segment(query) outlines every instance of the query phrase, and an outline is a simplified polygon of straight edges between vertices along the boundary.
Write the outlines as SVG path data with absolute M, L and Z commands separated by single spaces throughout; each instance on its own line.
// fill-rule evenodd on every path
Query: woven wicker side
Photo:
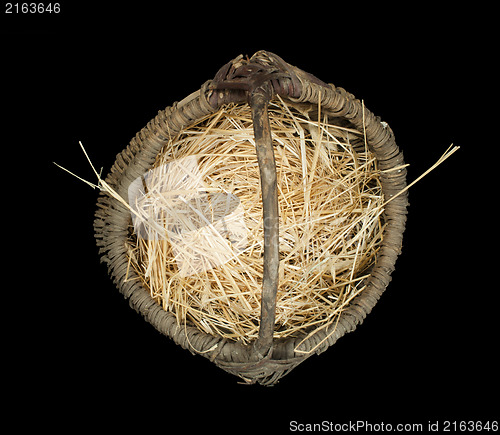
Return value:
M 129 302 L 131 306 L 159 331 L 171 338 L 178 344 L 194 353 L 194 349 L 204 352 L 208 349 L 213 349 L 223 338 L 209 336 L 192 327 L 179 327 L 174 315 L 163 310 L 143 287 L 133 270 L 129 270 L 127 274 L 129 239 L 129 228 L 131 224 L 131 214 L 120 202 L 103 193 L 98 198 L 94 224 L 95 236 L 102 262 L 107 264 L 109 273 L 119 290 Z M 163 110 L 135 136 L 127 147 L 119 154 L 105 181 L 124 199 L 128 201 L 128 188 L 131 182 L 149 170 L 161 148 L 184 127 L 189 125 L 214 111 L 205 98 L 206 93 L 203 88 L 181 102 Z M 238 360 L 246 361 L 246 357 L 239 357 L 240 352 L 236 352 L 232 355 Z
M 241 377 L 249 382 L 258 382 L 265 385 L 272 385 L 311 355 L 325 350 L 344 334 L 355 329 L 372 309 L 390 281 L 390 276 L 401 248 L 403 231 L 405 226 L 407 198 L 405 193 L 388 203 L 384 213 L 385 227 L 382 246 L 377 256 L 376 264 L 366 282 L 367 287 L 342 314 L 337 324 L 323 329 L 306 339 L 306 335 L 289 339 L 275 340 L 272 353 L 263 359 L 257 357 L 251 345 L 246 346 L 204 333 L 191 326 L 179 326 L 174 315 L 162 309 L 142 286 L 132 270 L 128 270 L 128 278 L 125 282 L 128 263 L 130 212 L 117 201 L 102 193 L 98 199 L 96 217 L 94 224 L 96 238 L 101 260 L 107 264 L 109 273 L 120 291 L 129 301 L 131 306 L 159 331 L 187 350 L 204 356 L 226 371 Z M 346 118 L 356 128 L 361 131 L 365 128 L 368 145 L 375 154 L 381 171 L 403 164 L 403 157 L 395 143 L 392 131 L 382 125 L 378 119 L 350 94 L 340 88 L 325 84 L 315 77 L 287 64 L 277 56 L 266 52 L 258 52 L 248 61 L 255 65 L 263 65 L 275 74 L 271 82 L 275 93 L 294 102 L 321 105 L 322 111 L 330 116 Z M 212 113 L 224 103 L 243 97 L 240 89 L 216 90 L 215 81 L 209 81 L 198 91 L 192 94 L 179 103 L 162 111 L 139 132 L 126 149 L 119 154 L 106 180 L 124 199 L 128 201 L 128 188 L 131 182 L 149 169 L 163 146 L 183 128 Z M 382 174 L 381 182 L 385 198 L 389 199 L 406 186 L 406 174 L 405 169 Z M 245 62 L 238 58 L 221 69 L 217 76 L 217 80 L 230 72 L 233 64 L 245 66 Z

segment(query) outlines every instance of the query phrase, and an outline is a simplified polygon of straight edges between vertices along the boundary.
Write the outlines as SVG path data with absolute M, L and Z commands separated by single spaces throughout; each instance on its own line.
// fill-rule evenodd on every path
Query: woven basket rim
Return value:
M 346 333 L 353 331 L 373 308 L 391 280 L 391 275 L 402 246 L 402 238 L 406 223 L 407 191 L 386 205 L 383 215 L 386 224 L 376 262 L 366 282 L 366 287 L 340 315 L 338 323 L 323 329 L 304 340 L 305 335 L 274 340 L 273 353 L 262 360 L 255 360 L 251 347 L 202 332 L 193 326 L 179 326 L 174 314 L 165 311 L 143 287 L 139 280 L 133 279 L 135 272 L 127 269 L 130 213 L 122 204 L 102 192 L 98 198 L 94 224 L 95 236 L 102 262 L 107 263 L 109 273 L 121 293 L 128 299 L 131 306 L 159 331 L 187 350 L 206 357 L 223 369 L 248 381 L 271 385 L 311 355 L 322 353 Z M 290 82 L 286 82 L 288 95 L 279 95 L 292 103 L 321 104 L 322 113 L 332 117 L 347 119 L 357 130 L 365 132 L 368 146 L 377 159 L 384 196 L 389 199 L 402 191 L 406 186 L 406 170 L 386 171 L 404 164 L 403 156 L 396 144 L 392 130 L 351 94 L 331 84 L 324 84 L 314 77 L 284 62 L 278 56 L 262 51 L 257 53 L 251 58 L 261 62 L 279 61 L 286 65 L 294 77 Z M 208 80 L 202 87 L 179 102 L 163 110 L 140 131 L 118 156 L 105 181 L 123 198 L 128 198 L 128 187 L 132 181 L 150 169 L 162 147 L 181 130 L 218 110 L 226 101 L 225 96 L 210 89 L 214 80 Z M 277 86 L 285 87 L 282 80 Z

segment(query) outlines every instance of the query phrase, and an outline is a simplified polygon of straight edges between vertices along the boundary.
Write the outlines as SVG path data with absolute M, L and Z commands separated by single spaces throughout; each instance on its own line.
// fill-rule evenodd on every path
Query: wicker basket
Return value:
M 158 330 L 184 348 L 207 358 L 221 368 L 249 382 L 272 385 L 310 356 L 324 351 L 346 333 L 354 330 L 372 309 L 390 281 L 390 276 L 401 248 L 406 219 L 407 193 L 398 194 L 406 187 L 406 173 L 402 154 L 397 147 L 391 129 L 345 90 L 323 82 L 312 75 L 286 63 L 274 54 L 260 50 L 248 60 L 240 56 L 222 67 L 213 79 L 206 82 L 201 89 L 162 111 L 139 132 L 126 149 L 119 154 L 105 181 L 123 198 L 128 198 L 130 185 L 150 169 L 163 147 L 183 129 L 216 112 L 221 106 L 231 104 L 247 104 L 251 107 L 256 149 L 261 177 L 263 216 L 267 223 L 264 229 L 264 264 L 261 300 L 261 310 L 258 337 L 247 345 L 215 334 L 207 334 L 188 322 L 181 326 L 173 313 L 163 309 L 144 287 L 130 266 L 128 250 L 132 217 L 129 209 L 120 202 L 104 193 L 99 196 L 94 229 L 102 261 L 108 264 L 109 274 L 130 305 Z M 277 98 L 296 104 L 320 108 L 322 114 L 364 133 L 367 145 L 376 158 L 383 194 L 386 201 L 383 214 L 384 227 L 382 241 L 369 275 L 364 281 L 365 289 L 346 306 L 335 323 L 318 329 L 315 334 L 305 330 L 302 335 L 283 338 L 274 338 L 279 259 L 279 249 L 276 171 L 268 113 L 268 103 Z

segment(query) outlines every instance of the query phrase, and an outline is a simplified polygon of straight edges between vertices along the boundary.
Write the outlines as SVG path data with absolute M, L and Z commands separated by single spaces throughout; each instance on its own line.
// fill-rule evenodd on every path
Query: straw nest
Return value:
M 204 332 L 247 343 L 258 338 L 264 245 L 261 192 L 250 107 L 242 104 L 223 106 L 216 112 L 184 130 L 170 141 L 158 155 L 154 167 L 129 189 L 129 202 L 135 210 L 134 231 L 130 233 L 129 267 L 134 268 L 146 288 L 163 309 L 174 313 L 180 325 L 194 325 Z M 375 157 L 367 148 L 363 133 L 322 116 L 319 109 L 312 110 L 277 99 L 270 103 L 269 114 L 277 168 L 280 224 L 280 260 L 275 337 L 297 336 L 335 323 L 343 309 L 361 292 L 382 240 L 384 201 Z

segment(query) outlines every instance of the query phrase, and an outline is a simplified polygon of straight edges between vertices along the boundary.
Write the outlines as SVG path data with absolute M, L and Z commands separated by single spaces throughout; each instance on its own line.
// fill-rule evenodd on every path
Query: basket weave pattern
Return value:
M 246 345 L 202 332 L 194 326 L 179 326 L 174 315 L 164 310 L 143 287 L 140 279 L 132 279 L 135 272 L 128 269 L 129 231 L 131 224 L 130 211 L 118 201 L 104 194 L 99 195 L 94 227 L 101 260 L 107 264 L 109 273 L 117 287 L 133 308 L 158 330 L 192 353 L 197 353 L 209 359 L 221 368 L 250 382 L 272 385 L 311 355 L 323 352 L 346 333 L 354 330 L 372 309 L 387 286 L 401 248 L 406 219 L 407 195 L 406 191 L 386 204 L 383 216 L 385 224 L 382 244 L 377 254 L 376 263 L 365 283 L 367 287 L 343 310 L 338 322 L 309 336 L 274 339 L 271 350 L 263 356 L 251 344 Z M 204 83 L 201 89 L 181 101 L 163 110 L 140 131 L 118 156 L 105 181 L 124 199 L 128 199 L 128 188 L 132 182 L 150 169 L 162 147 L 185 127 L 218 110 L 225 103 L 247 103 L 250 91 L 266 83 L 272 94 L 294 103 L 321 105 L 321 111 L 330 117 L 344 120 L 359 131 L 364 131 L 369 148 L 376 156 L 383 192 L 386 202 L 406 187 L 406 173 L 405 168 L 389 171 L 404 164 L 403 156 L 396 145 L 392 130 L 345 90 L 323 82 L 310 74 L 288 64 L 272 53 L 261 51 L 245 61 L 241 56 L 222 67 L 213 79 Z

